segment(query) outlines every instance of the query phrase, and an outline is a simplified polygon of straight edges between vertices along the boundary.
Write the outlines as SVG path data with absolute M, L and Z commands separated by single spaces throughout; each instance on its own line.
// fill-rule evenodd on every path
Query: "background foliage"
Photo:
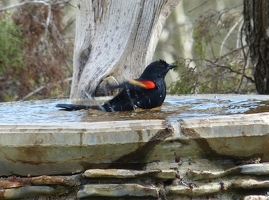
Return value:
M 248 49 L 245 43 L 243 30 L 244 24 L 242 13 L 243 1 L 236 1 L 229 0 L 225 1 L 205 0 L 182 0 L 168 19 L 157 47 L 154 59 L 164 59 L 171 63 L 176 61 L 179 66 L 176 71 L 168 76 L 167 81 L 170 85 L 169 90 L 173 94 L 218 93 L 251 93 L 256 92 L 253 80 L 253 66 L 249 63 Z M 29 99 L 37 99 L 59 97 L 68 97 L 72 72 L 72 55 L 74 39 L 74 29 L 75 9 L 76 1 L 66 0 L 50 0 L 37 3 L 26 1 L 17 2 L 3 1 L 0 10 L 0 101 L 5 101 Z
M 7 10 L 2 9 L 0 20 L 0 39 L 1 43 L 0 50 L 0 75 L 1 79 L 0 84 L 0 101 L 20 100 L 29 98 L 48 98 L 61 96 L 65 96 L 69 93 L 68 77 L 72 75 L 71 65 L 73 41 L 65 37 L 67 28 L 73 21 L 64 23 L 64 10 L 68 5 L 68 1 L 64 2 L 58 1 L 48 1 L 41 3 L 35 3 L 27 1 L 23 1 L 20 3 L 13 4 L 18 6 Z
M 244 30 L 244 23 L 242 14 L 243 6 L 243 1 L 217 1 L 209 0 L 199 1 L 191 0 L 187 2 L 183 0 L 169 19 L 164 30 L 166 36 L 161 38 L 157 48 L 155 58 L 164 56 L 170 58 L 171 61 L 176 60 L 179 65 L 176 72 L 172 78 L 174 80 L 170 86 L 170 92 L 174 94 L 214 93 L 238 93 L 242 94 L 255 93 L 256 91 L 254 83 L 253 72 L 254 68 L 249 61 L 248 48 L 245 42 Z

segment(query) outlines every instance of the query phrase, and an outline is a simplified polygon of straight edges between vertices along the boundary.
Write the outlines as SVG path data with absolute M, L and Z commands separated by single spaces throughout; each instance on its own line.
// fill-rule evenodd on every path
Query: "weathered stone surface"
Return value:
M 165 188 L 168 194 L 186 195 L 191 196 L 199 196 L 212 194 L 222 191 L 220 183 L 209 183 L 207 184 L 199 185 L 198 187 L 196 186 L 181 185 L 175 186 L 169 186 Z
M 208 195 L 220 192 L 231 190 L 253 189 L 256 188 L 268 188 L 269 186 L 269 180 L 261 180 L 242 178 L 233 179 L 226 181 L 215 182 L 202 184 L 196 185 L 190 184 L 192 185 L 185 185 L 169 186 L 165 188 L 167 192 L 167 193 L 174 194 L 184 195 L 195 196 L 199 196 Z
M 10 188 L 14 188 L 21 187 L 25 184 L 19 181 L 15 181 L 5 180 L 0 179 L 0 188 L 5 189 Z
M 149 176 L 156 177 L 162 179 L 174 179 L 176 174 L 177 173 L 173 170 L 158 170 L 160 169 L 141 171 L 143 170 L 134 170 L 116 169 L 89 169 L 84 172 L 84 176 L 85 176 L 89 178 L 135 178 Z
M 237 175 L 241 174 L 250 175 L 269 175 L 269 163 L 259 163 L 257 164 L 252 164 L 237 166 L 226 170 L 220 171 L 203 171 L 191 170 L 189 171 L 189 175 L 192 179 L 196 180 L 211 179 L 218 178 L 229 175 Z
M 0 188 L 5 189 L 16 188 L 34 185 L 56 185 L 69 186 L 73 186 L 80 185 L 80 183 L 79 179 L 81 176 L 81 175 L 61 176 L 50 176 L 42 175 L 44 176 L 32 177 L 26 177 L 28 178 L 22 177 L 13 176 L 6 178 L 1 178 L 0 181 Z
M 238 169 L 239 170 L 241 174 L 254 175 L 269 175 L 269 163 L 260 163 L 258 164 L 251 164 L 239 166 Z
M 176 174 L 177 174 L 175 170 L 160 170 L 162 171 L 158 173 L 154 176 L 157 178 L 162 179 L 172 179 L 176 178 Z
M 0 189 L 0 198 L 9 199 L 17 199 L 15 198 L 21 199 L 27 197 L 33 197 L 41 195 L 51 195 L 56 193 L 56 190 L 51 187 L 47 186 L 26 186 L 28 187 L 23 187 L 11 189 Z
M 89 178 L 133 178 L 145 175 L 149 175 L 153 173 L 160 172 L 160 170 L 144 171 L 133 170 L 117 169 L 89 169 L 84 172 L 84 176 L 88 177 Z
M 240 188 L 246 189 L 263 188 L 268 188 L 269 186 L 269 180 L 260 180 L 252 179 L 248 179 L 240 178 L 242 179 L 237 179 L 232 181 L 232 187 L 237 189 Z
M 6 176 L 14 174 L 24 175 L 25 176 L 29 174 L 33 175 L 77 173 L 85 170 L 95 165 L 100 165 L 105 166 L 109 165 L 126 154 L 134 152 L 140 148 L 142 153 L 146 154 L 154 146 L 163 139 L 153 137 L 161 132 L 166 133 L 166 125 L 163 120 L 134 120 L 132 121 L 103 122 L 87 123 L 66 123 L 49 125 L 45 124 L 11 125 L 0 125 L 0 176 Z M 135 162 L 145 162 L 144 157 L 141 155 L 136 158 Z M 148 148 L 141 149 L 148 141 L 152 141 Z M 167 132 L 169 137 L 171 134 Z
M 258 114 L 239 115 L 231 116 L 224 116 L 201 118 L 197 118 L 185 119 L 182 121 L 181 128 L 182 131 L 180 137 L 183 136 L 188 138 L 192 138 L 198 141 L 199 145 L 205 153 L 211 154 L 214 153 L 220 155 L 225 155 L 241 157 L 245 157 L 255 155 L 261 155 L 262 160 L 269 161 L 269 155 L 265 147 L 269 145 L 268 135 L 269 131 L 269 113 L 260 113 Z
M 7 176 L 14 174 L 25 175 L 61 174 L 81 172 L 90 168 L 120 168 L 121 164 L 133 163 L 130 167 L 136 164 L 142 165 L 155 160 L 160 160 L 164 161 L 173 160 L 176 155 L 182 157 L 196 157 L 201 155 L 199 154 L 240 157 L 249 157 L 253 155 L 260 155 L 263 161 L 269 160 L 269 150 L 267 147 L 269 144 L 269 113 L 242 115 L 184 119 L 179 122 L 169 122 L 162 120 L 133 120 L 127 121 L 83 123 L 85 122 L 54 124 L 0 125 L 0 175 Z
M 136 184 L 93 184 L 89 185 L 84 185 L 83 189 L 79 190 L 76 197 L 81 198 L 93 196 L 114 197 L 134 196 L 135 197 L 158 197 L 158 189 L 154 187 L 148 186 L 144 186 Z
M 27 178 L 26 181 L 27 181 L 34 185 L 60 185 L 73 186 L 79 184 L 79 183 L 76 179 L 77 176 L 50 176 L 42 175 L 44 176 L 33 177 Z
M 245 200 L 269 200 L 269 196 L 261 195 L 249 195 L 247 196 L 246 196 L 242 199 Z

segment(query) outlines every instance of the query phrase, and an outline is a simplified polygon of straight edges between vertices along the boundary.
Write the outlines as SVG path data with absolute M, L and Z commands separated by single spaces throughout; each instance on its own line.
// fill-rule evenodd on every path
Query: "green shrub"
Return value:
M 0 72 L 1 74 L 7 71 L 11 67 L 16 69 L 17 68 L 23 67 L 23 49 L 25 42 L 26 41 L 22 38 L 22 34 L 20 30 L 19 26 L 8 20 L 4 19 L 5 20 L 0 20 Z

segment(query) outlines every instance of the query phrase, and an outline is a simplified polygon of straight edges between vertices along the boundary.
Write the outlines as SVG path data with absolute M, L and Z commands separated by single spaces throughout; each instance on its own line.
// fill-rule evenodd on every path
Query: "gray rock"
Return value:
M 137 185 L 139 184 L 92 184 L 88 185 L 84 185 L 83 189 L 79 190 L 76 197 L 81 198 L 93 196 L 112 197 L 123 197 L 127 196 L 140 197 L 158 197 L 158 190 L 156 187 Z
M 27 197 L 31 197 L 43 195 L 51 195 L 56 193 L 56 191 L 54 188 L 47 186 L 26 186 L 28 187 L 24 187 L 9 189 L 4 189 L 3 192 L 1 190 L 2 196 L 6 199 L 14 199 L 16 198 L 21 199 Z
M 149 176 L 156 177 L 162 179 L 174 179 L 176 174 L 177 173 L 173 170 L 160 170 L 158 169 L 142 171 L 144 170 L 136 170 L 116 169 L 89 169 L 84 172 L 84 176 L 88 177 L 89 178 L 135 178 Z

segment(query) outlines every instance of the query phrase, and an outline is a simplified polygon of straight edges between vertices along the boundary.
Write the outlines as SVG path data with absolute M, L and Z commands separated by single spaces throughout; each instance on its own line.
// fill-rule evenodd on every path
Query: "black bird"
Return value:
M 110 100 L 99 106 L 76 105 L 74 104 L 57 104 L 56 106 L 68 111 L 84 109 L 96 109 L 108 112 L 121 111 L 129 111 L 134 110 L 138 107 L 144 109 L 149 109 L 161 106 L 166 96 L 166 85 L 164 79 L 168 71 L 177 66 L 175 65 L 169 64 L 162 60 L 160 60 L 152 63 L 147 66 L 141 76 L 137 79 L 132 79 L 117 86 L 117 88 L 122 88 L 119 94 Z

